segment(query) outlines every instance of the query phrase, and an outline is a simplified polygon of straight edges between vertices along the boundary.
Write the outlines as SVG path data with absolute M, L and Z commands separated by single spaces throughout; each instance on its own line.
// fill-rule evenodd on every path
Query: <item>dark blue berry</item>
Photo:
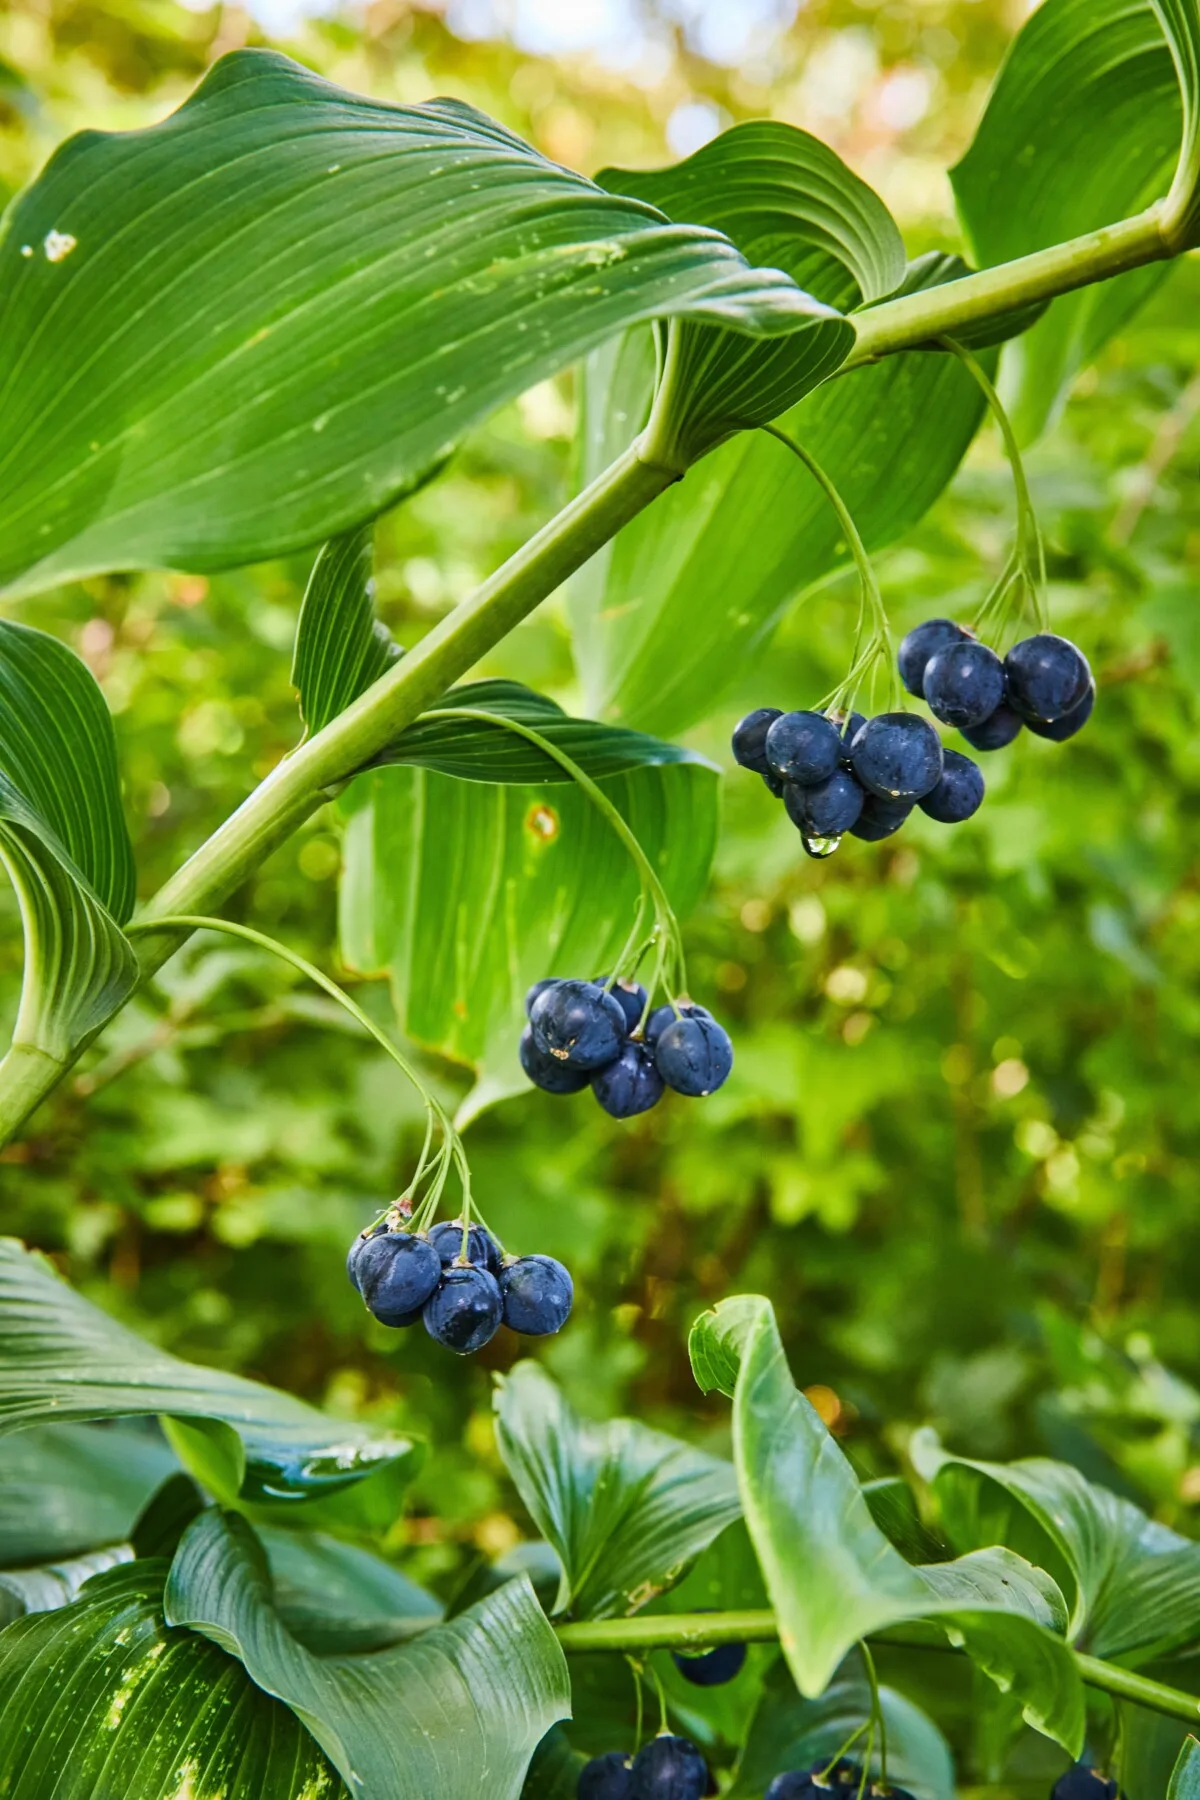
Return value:
M 852 835 L 864 841 L 873 842 L 881 841 L 894 834 L 904 823 L 913 809 L 910 803 L 884 800 L 873 794 L 867 794 L 858 819 L 850 829 Z
M 769 729 L 766 741 L 766 757 L 771 770 L 782 779 L 804 785 L 814 785 L 830 776 L 838 766 L 843 748 L 838 725 L 824 714 L 810 711 L 784 713 Z
M 1006 704 L 1001 704 L 980 725 L 963 729 L 962 734 L 971 746 L 982 751 L 991 751 L 1004 748 L 1014 740 L 1022 728 L 1022 719 Z
M 467 1262 L 485 1269 L 498 1276 L 502 1263 L 502 1256 L 495 1241 L 485 1228 L 473 1223 L 467 1231 Z M 440 1260 L 443 1269 L 457 1262 L 462 1254 L 463 1236 L 462 1220 L 439 1222 L 430 1228 L 428 1237 Z
M 358 1271 L 358 1262 L 367 1245 L 388 1232 L 388 1227 L 385 1222 L 381 1222 L 355 1237 L 348 1252 L 346 1263 L 347 1274 L 353 1286 L 361 1292 Z
M 934 728 L 915 714 L 893 711 L 869 719 L 856 735 L 852 747 L 852 766 L 861 784 L 870 792 L 881 798 L 913 803 L 931 791 L 941 777 L 943 762 L 941 742 Z
M 531 1012 L 533 1006 L 540 994 L 556 986 L 560 978 L 542 978 L 532 985 L 527 991 L 524 1004 L 527 1018 Z
M 785 1771 L 776 1776 L 766 1789 L 765 1800 L 818 1800 L 821 1793 L 827 1793 L 829 1789 L 818 1789 L 814 1784 L 811 1771 Z
M 945 644 L 970 638 L 963 627 L 948 619 L 937 618 L 923 622 L 906 634 L 899 647 L 897 660 L 901 679 L 908 692 L 919 698 L 923 696 L 926 667 L 934 652 Z
M 974 639 L 965 639 L 959 642 L 949 643 L 936 650 L 926 666 L 924 681 L 924 696 L 934 715 L 944 723 L 962 729 L 980 725 L 1003 703 L 1005 696 L 1005 671 L 1001 660 L 990 648 Z
M 674 1652 L 674 1660 L 679 1673 L 692 1684 L 701 1687 L 712 1687 L 726 1684 L 738 1675 L 745 1663 L 747 1648 L 744 1643 L 730 1643 L 720 1645 L 705 1653 L 690 1655 Z
M 533 1036 L 531 1027 L 526 1026 L 521 1035 L 519 1046 L 519 1059 L 523 1070 L 533 1084 L 544 1091 L 556 1094 L 568 1094 L 580 1091 L 588 1085 L 591 1077 L 588 1071 L 574 1068 L 540 1050 Z
M 811 787 L 803 787 L 790 783 L 785 785 L 784 802 L 789 818 L 805 836 L 821 838 L 839 836 L 851 829 L 861 811 L 865 796 L 862 787 L 851 771 L 839 768 L 823 782 Z
M 646 989 L 640 983 L 618 981 L 608 990 L 620 1006 L 625 1018 L 627 1030 L 632 1031 L 637 1027 L 645 1010 L 648 997 Z M 594 984 L 604 988 L 609 978 L 605 976 L 597 976 Z
M 1118 1782 L 1107 1778 L 1098 1771 L 1079 1762 L 1059 1778 L 1052 1787 L 1050 1800 L 1117 1800 L 1120 1792 Z
M 628 1800 L 631 1792 L 631 1775 L 629 1759 L 622 1752 L 611 1752 L 591 1759 L 581 1771 L 576 1791 L 578 1800 Z
M 984 797 L 985 785 L 983 774 L 976 763 L 957 751 L 945 750 L 943 776 L 935 788 L 918 803 L 928 816 L 940 822 L 951 824 L 965 821 L 977 811 Z
M 766 736 L 771 725 L 783 715 L 780 709 L 768 708 L 759 708 L 744 717 L 733 730 L 732 749 L 735 760 L 742 767 L 760 774 L 765 774 L 768 767 L 765 750 Z
M 651 1052 L 644 1042 L 628 1041 L 617 1059 L 591 1078 L 593 1093 L 604 1110 L 616 1119 L 628 1119 L 649 1110 L 661 1099 L 664 1089 L 663 1079 L 656 1066 Z
M 437 1287 L 442 1274 L 442 1267 L 437 1251 L 427 1238 L 400 1232 L 389 1232 L 367 1241 L 355 1264 L 357 1284 L 369 1311 L 383 1324 L 397 1328 L 413 1323 Z
M 1091 679 L 1089 664 L 1077 647 L 1068 640 L 1054 634 L 1040 633 L 1015 644 L 1005 659 L 1008 704 L 1025 720 L 1053 723 L 1064 718 L 1085 698 Z
M 617 1000 L 594 982 L 564 979 L 537 996 L 530 1013 L 530 1027 L 538 1049 L 570 1067 L 590 1072 L 615 1059 L 626 1036 L 625 1014 Z
M 459 1354 L 469 1354 L 479 1349 L 494 1336 L 502 1320 L 503 1306 L 500 1288 L 494 1276 L 485 1268 L 469 1265 L 444 1269 L 440 1284 L 425 1306 L 422 1314 L 426 1330 L 434 1340 Z
M 647 1743 L 633 1761 L 629 1800 L 702 1800 L 708 1786 L 708 1770 L 703 1756 L 688 1739 L 664 1733 Z
M 679 1017 L 711 1019 L 712 1015 L 706 1008 L 692 1002 L 678 1001 L 676 1005 L 666 1004 L 654 1009 L 649 1016 L 644 1033 L 644 1040 L 648 1048 L 654 1049 L 663 1031 Z
M 573 1301 L 573 1282 L 568 1270 L 554 1258 L 541 1254 L 533 1254 L 516 1259 L 503 1268 L 500 1278 L 504 1322 L 513 1330 L 524 1335 L 537 1336 L 551 1335 L 559 1331 L 570 1315 Z
M 1064 742 L 1076 734 L 1088 721 L 1093 711 L 1096 695 L 1095 681 L 1089 681 L 1089 686 L 1082 700 L 1060 719 L 1051 723 L 1031 719 L 1027 721 L 1028 729 L 1037 736 L 1056 742 Z
M 667 1085 L 677 1092 L 690 1097 L 701 1097 L 711 1094 L 723 1084 L 732 1069 L 733 1049 L 729 1036 L 712 1017 L 680 1017 L 666 1025 L 658 1034 L 653 1053 L 658 1072 Z

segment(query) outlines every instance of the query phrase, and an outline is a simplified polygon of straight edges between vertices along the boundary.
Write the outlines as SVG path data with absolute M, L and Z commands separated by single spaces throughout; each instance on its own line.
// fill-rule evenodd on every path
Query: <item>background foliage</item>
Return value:
M 622 1410 L 721 1450 L 728 1409 L 696 1396 L 683 1343 L 698 1308 L 734 1290 L 771 1293 L 793 1369 L 864 1475 L 893 1470 L 913 1427 L 932 1423 L 957 1453 L 993 1458 L 1049 1450 L 1193 1533 L 1200 1496 L 1200 1352 L 1194 1325 L 1196 1105 L 1200 637 L 1192 597 L 1199 559 L 1200 269 L 1187 258 L 1077 384 L 1062 418 L 1030 454 L 1030 476 L 1049 544 L 1053 617 L 1091 656 L 1101 684 L 1095 727 L 1064 751 L 1028 738 L 988 768 L 989 804 L 953 835 L 920 820 L 895 841 L 808 863 L 781 811 L 749 777 L 729 778 L 715 884 L 688 927 L 692 989 L 735 1030 L 739 1060 L 729 1085 L 702 1109 L 671 1102 L 631 1126 L 613 1126 L 589 1100 L 510 1099 L 470 1129 L 482 1207 L 512 1245 L 565 1257 L 580 1295 L 571 1328 L 542 1354 L 572 1401 L 594 1415 Z M 270 1381 L 344 1415 L 430 1436 L 434 1449 L 391 1544 L 411 1573 L 447 1592 L 530 1529 L 493 1447 L 490 1377 L 513 1353 L 503 1337 L 470 1364 L 371 1326 L 343 1276 L 344 1246 L 411 1164 L 419 1118 L 389 1066 L 264 957 L 206 939 L 168 967 L 0 1161 L 0 1227 L 52 1252 L 82 1291 L 174 1353 Z M 945 169 L 964 148 L 1021 7 L 996 0 L 814 0 L 806 7 L 645 6 L 600 54 L 555 39 L 548 9 L 457 4 L 415 8 L 388 1 L 306 23 L 153 0 L 18 0 L 0 16 L 0 186 L 8 197 L 70 128 L 145 124 L 175 106 L 220 50 L 271 40 L 348 86 L 408 101 L 440 91 L 473 101 L 576 167 L 653 165 L 732 117 L 777 116 L 825 136 L 889 202 L 914 252 L 955 236 Z M 113 709 L 143 894 L 207 834 L 297 737 L 287 660 L 309 556 L 226 575 L 107 578 L 69 585 L 12 608 L 79 649 Z M 385 520 L 378 533 L 379 611 L 400 642 L 411 644 L 571 491 L 574 389 L 565 381 L 536 389 L 472 437 L 444 476 Z M 1010 478 L 989 428 L 945 497 L 879 564 L 895 627 L 970 609 L 1003 555 L 1012 521 Z M 755 704 L 806 705 L 833 685 L 845 663 L 854 596 L 841 575 L 801 600 L 692 746 L 726 765 L 729 724 Z M 323 962 L 336 936 L 337 821 L 326 813 L 274 857 L 233 908 Z M 484 670 L 583 704 L 560 602 L 519 631 Z M 6 1015 L 18 1002 L 20 935 L 8 895 L 0 950 Z M 433 1066 L 449 1098 L 468 1085 L 450 1064 Z

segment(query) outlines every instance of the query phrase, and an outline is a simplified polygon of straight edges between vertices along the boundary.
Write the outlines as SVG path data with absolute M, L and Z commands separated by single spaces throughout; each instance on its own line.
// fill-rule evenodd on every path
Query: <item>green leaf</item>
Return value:
M 113 1426 L 56 1424 L 31 1427 L 7 1438 L 0 1459 L 0 1567 L 61 1561 L 100 1546 L 127 1541 L 144 1506 L 175 1465 L 168 1448 L 148 1432 Z
M 319 552 L 310 575 L 297 626 L 292 674 L 307 735 L 317 732 L 355 700 L 404 653 L 375 615 L 373 584 L 373 533 L 368 526 L 329 540 Z
M 1200 1741 L 1189 1735 L 1182 1749 L 1172 1774 L 1166 1800 L 1200 1800 Z
M 0 580 L 23 591 L 96 570 L 170 564 L 204 568 L 243 564 L 327 538 L 371 518 L 420 481 L 485 414 L 636 320 L 686 314 L 756 334 L 811 332 L 816 305 L 778 270 L 752 271 L 724 239 L 614 196 L 544 158 L 496 123 L 456 100 L 401 107 L 349 94 L 274 52 L 241 51 L 222 58 L 179 112 L 141 132 L 75 136 L 9 210 L 0 244 L 0 482 L 7 496 Z
M 682 1675 L 669 1651 L 657 1653 L 653 1663 L 666 1695 L 668 1708 L 684 1733 L 700 1744 L 715 1743 L 740 1746 L 746 1743 L 751 1720 L 761 1699 L 764 1674 L 780 1659 L 775 1643 L 748 1644 L 743 1669 L 734 1680 L 709 1688 L 698 1687 Z M 742 1518 L 726 1527 L 677 1584 L 650 1605 L 654 1613 L 691 1613 L 703 1611 L 760 1610 L 769 1604 L 755 1552 Z
M 960 214 L 976 258 L 983 265 L 1001 263 L 1131 216 L 1168 191 L 1182 138 L 1180 100 L 1173 62 L 1150 0 L 1045 0 L 1018 33 L 974 139 L 951 175 Z M 1046 317 L 1007 352 L 1006 373 L 1018 435 L 1029 442 L 1052 421 L 1074 377 L 1165 277 L 1166 265 L 1154 265 L 1054 300 Z
M 75 1599 L 86 1581 L 96 1574 L 132 1560 L 134 1551 L 127 1545 L 113 1545 L 61 1563 L 47 1564 L 32 1568 L 0 1572 L 0 1628 L 25 1615 L 52 1611 L 65 1606 Z
M 76 1602 L 60 1610 L 19 1620 L 0 1633 L 0 1789 L 9 1800 L 97 1800 L 171 1800 L 220 1794 L 223 1800 L 335 1800 L 344 1790 L 317 1745 L 291 1712 L 259 1689 L 236 1662 L 198 1634 L 166 1628 L 161 1605 L 166 1562 L 140 1561 L 92 1578 Z
M 338 1490 L 397 1460 L 415 1464 L 419 1451 L 407 1438 L 379 1433 L 327 1417 L 294 1398 L 235 1375 L 185 1362 L 131 1333 L 61 1282 L 46 1262 L 11 1239 L 0 1239 L 0 1431 L 54 1421 L 96 1419 L 161 1413 L 185 1422 L 214 1421 L 243 1447 L 245 1473 L 239 1491 L 249 1499 L 297 1500 Z
M 202 1632 L 240 1660 L 258 1686 L 284 1700 L 307 1726 L 353 1791 L 368 1800 L 461 1800 L 465 1795 L 486 1794 L 490 1800 L 516 1800 L 533 1751 L 547 1730 L 570 1711 L 564 1654 L 527 1581 L 515 1581 L 450 1622 L 432 1626 L 410 1642 L 366 1656 L 315 1656 L 290 1636 L 273 1604 L 266 1556 L 245 1520 L 210 1510 L 191 1526 L 172 1567 L 166 1595 L 166 1618 Z
M 672 1584 L 739 1512 L 736 1480 L 731 1466 L 631 1420 L 620 1419 L 599 1423 L 584 1420 L 568 1406 L 560 1390 L 536 1363 L 524 1362 L 498 1381 L 495 1405 L 498 1447 L 526 1508 L 563 1563 L 555 1610 L 583 1619 L 631 1615 Z
M 273 1585 L 275 1606 L 285 1627 L 297 1641 L 316 1654 L 367 1652 L 406 1640 L 443 1616 L 438 1600 L 380 1558 L 322 1533 L 255 1527 L 267 1555 Z
M 560 1726 L 555 1726 L 540 1743 L 534 1754 L 522 1792 L 522 1800 L 577 1800 L 579 1776 L 588 1759 L 573 1747 Z
M 639 890 L 637 871 L 609 823 L 577 786 L 508 786 L 462 781 L 420 769 L 386 768 L 359 777 L 341 803 L 346 821 L 340 908 L 341 952 L 346 965 L 363 973 L 389 974 L 397 1016 L 406 1036 L 472 1066 L 480 1077 L 465 1114 L 528 1086 L 517 1060 L 525 991 L 540 976 L 602 972 L 628 940 Z M 686 916 L 706 886 L 717 830 L 718 781 L 711 765 L 689 762 L 636 768 L 604 780 L 603 789 L 625 818 L 662 879 L 677 915 Z
M 1182 105 L 1183 125 L 1178 164 L 1164 210 L 1167 232 L 1180 247 L 1195 246 L 1200 236 L 1200 5 L 1197 0 L 1152 0 L 1154 11 L 1169 46 L 1178 81 Z
M 821 490 L 784 445 L 753 431 L 716 450 L 630 524 L 572 580 L 568 601 L 576 659 L 590 714 L 672 736 L 711 714 L 721 695 L 753 665 L 789 604 L 848 557 L 837 518 Z M 944 489 L 973 439 L 985 404 L 968 371 L 949 355 L 912 352 L 848 371 L 790 409 L 777 422 L 807 448 L 838 487 L 869 549 L 877 550 L 912 528 Z M 631 396 L 638 353 L 636 341 L 621 361 L 604 352 L 585 367 L 582 421 L 583 480 L 590 479 L 635 433 L 640 421 Z M 953 277 L 961 265 L 947 261 L 912 278 Z M 640 377 L 651 377 L 643 349 Z
M 1058 1634 L 1066 1626 L 1066 1606 L 1052 1578 L 1004 1549 L 987 1549 L 949 1564 L 909 1566 L 876 1525 L 853 1471 L 807 1399 L 794 1387 L 769 1301 L 743 1295 L 702 1316 L 692 1330 L 691 1355 L 702 1386 L 715 1378 L 726 1385 L 735 1357 L 738 1365 L 733 1388 L 734 1453 L 743 1510 L 780 1628 L 780 1641 L 798 1689 L 812 1699 L 822 1693 L 849 1648 L 868 1635 L 904 1621 L 936 1620 L 998 1684 L 1019 1694 L 1027 1721 L 1075 1753 L 1083 1740 L 1083 1694 L 1073 1659 Z

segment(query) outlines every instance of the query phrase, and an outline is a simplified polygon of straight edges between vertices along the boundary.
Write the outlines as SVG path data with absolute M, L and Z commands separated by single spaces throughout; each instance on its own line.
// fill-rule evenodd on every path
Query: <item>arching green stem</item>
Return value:
M 879 1684 L 873 1656 L 867 1643 L 863 1641 L 859 1646 L 871 1695 L 873 1731 L 877 1728 L 880 1748 L 880 1772 L 883 1788 L 887 1789 L 887 1740 L 886 1723 L 881 1700 Z

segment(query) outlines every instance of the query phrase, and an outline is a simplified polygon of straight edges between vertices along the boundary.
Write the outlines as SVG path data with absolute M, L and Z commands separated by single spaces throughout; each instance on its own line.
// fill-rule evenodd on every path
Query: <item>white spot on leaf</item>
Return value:
M 70 255 L 77 246 L 77 240 L 72 234 L 52 229 L 46 235 L 43 241 L 44 254 L 49 262 L 57 264 Z

